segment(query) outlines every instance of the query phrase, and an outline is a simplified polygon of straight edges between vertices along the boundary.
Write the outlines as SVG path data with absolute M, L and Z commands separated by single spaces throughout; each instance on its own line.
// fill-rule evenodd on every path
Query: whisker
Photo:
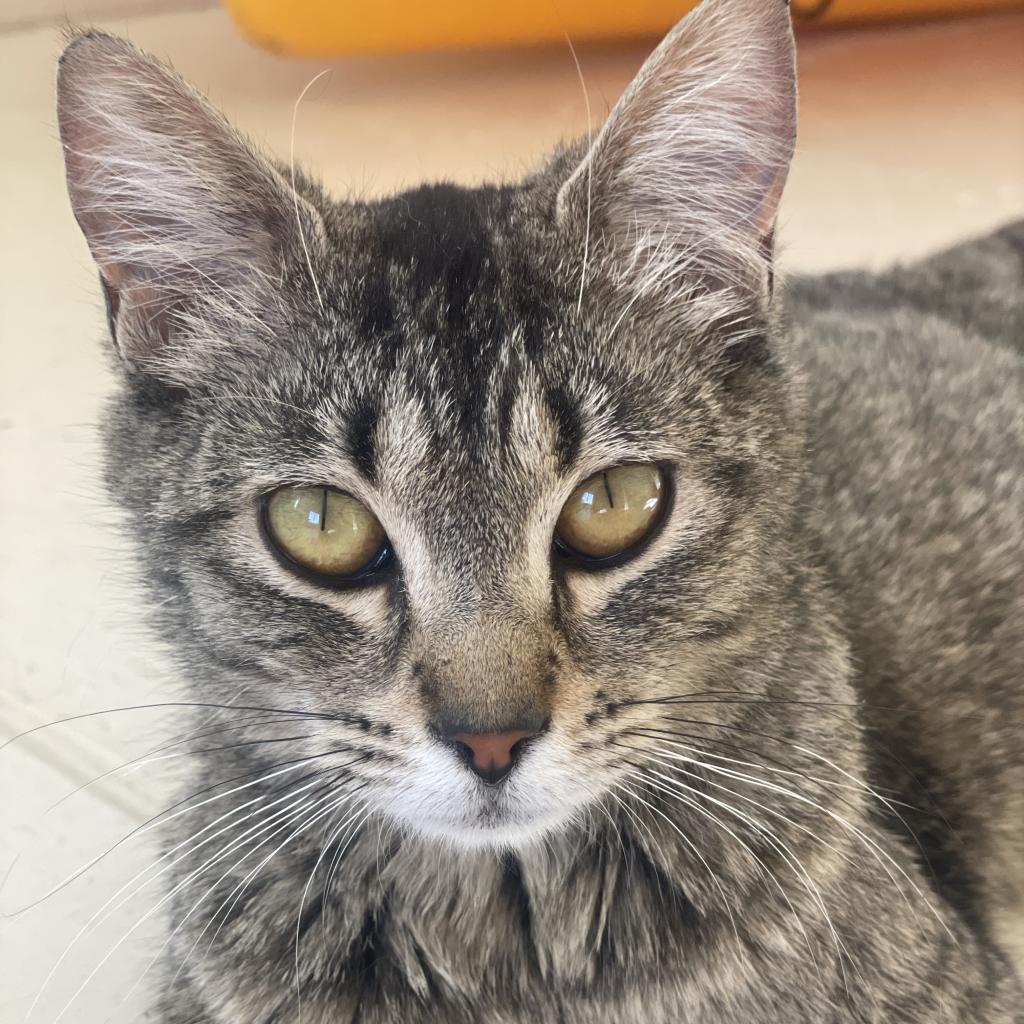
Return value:
M 79 793 L 119 773 L 135 770 L 164 761 L 268 744 L 299 741 L 312 738 L 313 734 L 300 734 L 283 737 L 244 741 L 238 743 L 166 753 L 156 754 L 156 752 L 189 742 L 197 737 L 192 737 L 159 746 L 142 755 L 128 760 L 117 766 L 107 770 L 75 788 L 48 807 L 46 813 L 49 813 Z
M 179 708 L 208 708 L 222 710 L 256 711 L 271 714 L 287 715 L 332 721 L 335 717 L 328 714 L 315 712 L 242 705 L 229 705 L 206 702 L 177 702 L 162 702 L 105 709 L 97 711 L 76 714 L 28 728 L 0 743 L 0 753 L 15 742 L 43 730 L 74 722 L 95 718 L 103 715 L 134 711 Z
M 721 755 L 665 738 L 669 733 L 665 730 L 657 730 L 658 735 L 652 737 L 646 730 L 628 730 L 642 736 L 655 739 L 661 743 L 666 743 L 675 748 L 697 754 L 702 758 L 708 758 L 774 774 L 790 776 L 819 786 L 827 792 L 828 796 L 852 810 L 858 809 L 848 799 L 832 791 L 836 789 L 849 791 L 862 797 L 870 794 L 864 786 L 854 786 L 846 783 L 832 782 L 791 769 L 773 768 L 759 763 L 743 761 Z M 702 761 L 694 760 L 695 764 L 712 771 L 719 771 L 724 774 L 736 770 L 712 766 Z M 668 756 L 673 756 L 662 748 L 660 751 Z M 702 741 L 700 737 L 688 737 L 696 741 Z M 637 750 L 645 750 L 649 748 L 636 747 Z
M 670 818 L 630 791 L 620 783 L 615 783 L 614 785 L 627 791 L 635 799 L 663 818 L 678 835 L 699 860 L 708 872 L 722 898 L 724 907 L 728 915 L 736 937 L 739 942 L 739 932 L 729 899 L 717 876 L 697 847 Z
M 625 861 L 627 856 L 625 845 L 622 836 L 622 828 L 619 822 L 614 819 L 601 801 L 597 801 L 594 806 L 596 810 L 601 811 L 607 819 L 612 829 L 613 834 L 616 838 L 623 861 Z M 623 805 L 624 809 L 631 813 L 631 809 Z M 617 797 L 614 798 L 621 804 Z M 634 816 L 634 820 L 640 820 Z M 653 834 L 651 837 L 653 843 Z
M 638 770 L 630 773 L 655 789 L 659 789 L 692 808 L 695 801 L 682 795 L 678 790 L 683 789 L 715 805 L 744 822 L 776 849 L 801 881 L 809 896 L 818 906 L 832 936 L 838 955 L 838 962 L 845 978 L 845 970 L 843 966 L 843 955 L 849 956 L 844 944 L 838 935 L 819 889 L 802 863 L 785 843 L 770 830 L 743 812 L 699 790 L 650 770 L 644 771 Z M 671 786 L 651 778 L 652 774 L 666 780 Z M 732 833 L 737 842 L 743 842 Z
M 587 117 L 588 151 L 586 159 L 587 163 L 587 187 L 586 216 L 583 253 L 576 313 L 579 318 L 581 311 L 589 260 L 590 238 L 592 211 L 592 194 L 593 172 L 592 161 L 593 135 L 593 123 L 589 92 L 586 85 L 577 53 L 570 37 L 566 34 L 565 38 L 570 51 L 583 95 Z
M 320 773 L 313 773 L 313 781 L 307 785 L 291 792 L 262 808 L 257 808 L 239 820 L 229 823 L 170 862 L 127 894 L 123 894 L 165 860 L 172 858 L 177 851 L 191 843 L 222 820 L 235 814 L 240 808 L 233 809 L 178 844 L 150 865 L 138 872 L 101 905 L 80 928 L 47 974 L 25 1017 L 27 1022 L 55 975 L 82 937 L 95 927 L 101 924 L 140 892 L 197 850 L 232 827 L 242 824 L 258 814 L 316 785 L 319 780 Z M 242 834 L 243 838 L 259 827 L 257 824 Z M 260 802 L 262 798 L 258 797 L 242 807 Z M 171 897 L 180 885 L 167 895 Z
M 365 821 L 373 813 L 365 802 L 354 813 L 335 829 L 323 847 L 311 871 L 300 897 L 296 921 L 294 943 L 294 965 L 295 975 L 294 979 L 296 1000 L 296 1024 L 301 1024 L 302 1012 L 301 992 L 300 951 L 301 930 L 305 903 L 319 867 L 334 841 L 342 832 L 358 815 L 363 814 L 352 828 L 351 833 L 339 852 L 339 857 L 343 855 Z
M 126 1001 L 142 982 L 190 917 L 223 880 L 252 854 L 262 848 L 276 836 L 288 828 L 295 819 L 301 817 L 304 813 L 330 797 L 317 801 L 307 798 L 298 804 L 294 804 L 271 816 L 233 840 L 214 857 L 208 859 L 172 889 L 166 898 L 172 898 L 208 869 L 224 858 L 233 850 L 250 844 L 269 829 L 269 833 L 231 865 L 226 870 L 206 891 L 170 933 L 121 1001 Z M 199 940 L 198 938 L 171 980 L 173 985 Z M 333 782 L 327 781 L 314 790 L 311 796 L 332 788 Z M 166 900 L 165 898 L 152 909 L 150 913 L 155 913 Z M 195 852 L 195 847 L 189 853 Z
M 861 712 L 865 711 L 912 715 L 921 713 L 924 709 L 911 706 L 891 707 L 863 702 L 831 702 L 773 698 L 747 691 L 725 690 L 708 690 L 662 698 L 646 698 L 621 702 L 622 707 L 640 704 L 736 704 L 779 705 L 811 709 L 837 715 L 842 711 Z M 887 743 L 879 743 L 880 751 L 893 760 L 913 781 L 924 796 L 931 809 L 942 821 L 951 834 L 957 835 L 940 807 L 926 787 Z M 927 862 L 927 855 L 915 832 L 901 816 L 892 810 L 914 840 Z M 979 718 L 976 714 L 958 712 L 957 718 Z M 864 727 L 875 735 L 877 744 L 877 729 L 865 722 Z M 921 808 L 899 802 L 904 806 L 923 812 Z M 777 741 L 778 737 L 752 732 Z M 726 699 L 720 696 L 725 694 L 739 695 Z M 714 700 L 704 699 L 708 696 L 720 695 Z M 855 784 L 863 786 L 861 781 L 854 779 Z M 700 723 L 710 725 L 715 723 Z
M 791 741 L 785 738 L 737 724 L 716 722 L 703 719 L 682 718 L 677 716 L 663 716 L 663 720 L 689 725 L 735 732 L 767 740 L 790 748 L 800 750 Z M 842 772 L 852 781 L 852 788 L 860 789 L 874 797 L 891 811 L 902 823 L 910 835 L 916 839 L 916 835 L 902 816 L 895 809 L 894 802 L 891 798 L 883 796 L 878 789 L 869 786 L 848 773 Z M 838 770 L 838 766 L 833 765 L 819 754 L 807 751 L 807 755 L 826 763 Z M 912 810 L 922 811 L 921 807 L 900 803 Z M 927 795 L 927 790 L 918 783 L 923 792 Z M 945 823 L 945 817 L 938 811 Z M 929 795 L 929 802 L 933 802 Z
M 244 778 L 249 778 L 257 772 L 247 772 L 213 784 L 176 802 L 133 829 L 102 853 L 91 859 L 37 899 L 4 916 L 10 918 L 22 915 L 59 892 L 122 846 L 157 828 L 162 827 L 185 814 L 191 813 L 209 804 L 229 797 L 236 793 L 285 774 L 315 760 L 337 753 L 343 753 L 352 748 L 344 747 L 279 763 L 270 767 L 276 770 L 244 784 L 196 803 L 189 803 L 197 796 Z M 247 806 L 261 798 L 257 797 L 242 806 Z
M 234 848 L 238 845 L 239 840 L 235 840 L 211 860 L 206 862 L 176 885 L 139 919 L 134 923 L 93 969 L 73 994 L 60 1012 L 54 1019 L 53 1024 L 59 1024 L 75 1001 L 96 975 L 116 952 L 131 936 L 139 927 L 203 871 L 224 858 Z M 261 869 L 282 848 L 304 830 L 304 826 L 297 830 L 260 865 Z M 312 803 L 314 807 L 331 798 L 328 796 Z M 268 826 L 264 824 L 256 827 L 260 830 L 257 835 Z M 327 811 L 319 812 L 320 816 L 330 811 L 329 807 Z M 316 815 L 311 821 L 319 820 Z
M 805 826 L 780 811 L 737 791 L 680 767 L 673 761 L 682 760 L 710 771 L 716 769 L 693 759 L 679 757 L 663 751 L 656 751 L 673 759 L 667 761 L 662 758 L 654 757 L 651 752 L 638 747 L 629 747 L 637 752 L 645 755 L 646 760 L 655 762 L 680 773 L 703 784 L 737 797 L 745 802 L 753 805 L 804 833 L 814 841 L 835 853 L 848 864 L 857 864 L 848 853 L 840 850 Z M 898 891 L 906 898 L 900 886 L 891 878 Z
M 656 839 L 650 828 L 640 815 L 636 812 L 624 801 L 613 792 L 609 790 L 608 795 L 612 797 L 621 808 L 629 815 L 631 819 L 648 837 L 653 855 L 660 856 L 662 863 L 666 862 L 662 843 Z M 620 783 L 621 789 L 642 805 L 646 807 L 646 802 L 641 797 L 628 787 Z M 664 901 L 668 898 L 662 888 L 660 873 L 656 876 L 660 898 Z M 626 852 L 621 839 L 621 829 L 619 829 L 620 846 L 625 860 Z
M 204 961 L 209 955 L 224 926 L 230 919 L 234 909 L 251 883 L 265 864 L 249 874 L 228 894 L 211 916 L 190 948 L 176 972 L 172 981 L 178 977 L 186 965 L 205 934 L 220 916 L 221 919 L 203 954 Z M 254 851 L 250 851 L 223 874 L 198 902 L 204 901 L 213 890 Z M 283 827 L 278 829 L 259 844 L 258 850 L 275 835 L 287 828 L 287 822 Z M 356 795 L 365 785 L 361 784 L 347 794 L 346 801 Z M 182 927 L 187 919 L 199 904 L 180 922 L 176 931 Z
M 818 710 L 824 709 L 847 710 L 851 712 L 870 711 L 880 711 L 889 714 L 905 714 L 910 715 L 923 713 L 930 709 L 922 707 L 878 705 L 863 701 L 844 702 L 840 701 L 822 701 L 792 698 L 769 697 L 752 691 L 720 689 L 697 691 L 664 697 L 636 698 L 620 702 L 620 706 L 670 704 L 774 704 L 803 707 Z M 978 714 L 957 712 L 957 717 L 977 719 L 984 717 Z
M 852 834 L 868 847 L 916 918 L 916 910 L 904 891 L 882 859 L 887 860 L 913 889 L 916 894 L 929 908 L 936 919 L 952 938 L 952 933 L 937 910 L 907 873 L 893 857 L 859 828 L 837 813 L 804 795 L 770 782 L 697 761 L 691 758 L 669 752 L 662 752 L 674 760 L 683 760 L 697 765 L 705 770 L 715 772 L 789 797 L 826 815 Z M 701 779 L 706 783 L 753 802 L 752 800 L 715 783 Z M 796 822 L 790 822 L 799 828 Z
M 808 934 L 800 917 L 778 877 L 751 848 L 747 843 L 719 818 L 706 808 L 702 807 L 694 800 L 675 794 L 676 798 L 710 820 L 736 841 L 752 860 L 758 870 L 763 882 L 767 883 L 769 879 L 773 882 L 794 919 L 802 935 L 816 973 L 821 974 Z

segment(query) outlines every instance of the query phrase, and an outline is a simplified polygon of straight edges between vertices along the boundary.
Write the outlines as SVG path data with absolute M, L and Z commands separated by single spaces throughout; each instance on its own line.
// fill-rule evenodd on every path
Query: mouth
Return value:
M 414 827 L 421 835 L 470 849 L 501 849 L 518 848 L 535 842 L 551 832 L 567 827 L 572 817 L 559 808 L 524 807 L 521 803 L 512 807 L 495 792 L 484 792 L 465 813 L 456 818 L 420 818 Z
M 570 828 L 579 816 L 581 807 L 589 801 L 580 794 L 557 798 L 547 787 L 539 787 L 530 781 L 512 778 L 494 784 L 475 779 L 459 781 L 463 784 L 450 788 L 444 793 L 418 794 L 407 793 L 389 808 L 391 814 L 399 818 L 409 831 L 424 837 L 467 849 L 510 849 L 529 845 L 554 832 Z
M 406 832 L 463 849 L 505 849 L 522 847 L 583 820 L 586 806 L 602 796 L 604 787 L 597 778 L 581 773 L 572 746 L 552 730 L 531 738 L 520 750 L 510 771 L 504 763 L 492 764 L 475 736 L 475 765 L 472 747 L 461 752 L 455 744 L 463 742 L 450 735 L 443 745 L 431 737 L 407 749 L 404 767 L 389 774 L 380 789 L 376 789 L 378 807 Z M 507 747 L 521 741 L 512 737 L 503 738 Z

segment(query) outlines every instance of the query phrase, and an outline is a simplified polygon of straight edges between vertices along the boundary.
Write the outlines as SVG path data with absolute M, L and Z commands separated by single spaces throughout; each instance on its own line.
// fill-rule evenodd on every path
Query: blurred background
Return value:
M 341 0 L 230 0 L 227 7 L 199 0 L 3 0 L 0 20 L 0 740 L 66 716 L 178 699 L 173 672 L 142 631 L 128 553 L 116 535 L 117 510 L 108 507 L 99 488 L 94 427 L 110 382 L 102 308 L 93 268 L 66 201 L 54 113 L 53 71 L 66 24 L 95 25 L 123 34 L 173 64 L 255 139 L 287 158 L 293 134 L 296 160 L 317 172 L 336 195 L 374 195 L 435 178 L 464 182 L 516 178 L 561 138 L 586 131 L 588 102 L 596 126 L 662 33 L 688 6 L 663 0 L 532 0 L 519 4 L 391 0 L 358 5 Z M 782 269 L 797 273 L 904 261 L 1024 215 L 1024 8 L 1010 0 L 794 0 L 800 19 L 801 122 L 798 149 L 780 223 Z M 155 859 L 154 830 L 117 842 L 171 802 L 177 761 L 145 753 L 186 726 L 170 708 L 97 715 L 31 733 L 0 751 L 0 1024 L 20 1024 L 52 971 L 30 1021 L 94 1024 L 143 1021 L 149 976 L 143 974 L 162 943 L 159 881 L 135 894 L 120 888 Z M 113 846 L 112 852 L 40 903 L 47 893 Z M 566 37 L 576 45 L 584 92 Z M 326 68 L 298 106 L 304 87 Z

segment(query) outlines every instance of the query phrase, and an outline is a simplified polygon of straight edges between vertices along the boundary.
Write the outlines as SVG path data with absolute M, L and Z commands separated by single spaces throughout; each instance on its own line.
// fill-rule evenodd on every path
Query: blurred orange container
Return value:
M 633 37 L 661 34 L 695 4 L 695 0 L 524 0 L 489 4 L 480 0 L 383 0 L 355 2 L 348 0 L 225 0 L 226 6 L 244 33 L 254 42 L 269 49 L 295 55 L 329 55 L 537 43 L 554 41 Z M 1022 6 L 1021 0 L 792 0 L 796 20 L 831 22 L 875 20 L 1008 9 Z

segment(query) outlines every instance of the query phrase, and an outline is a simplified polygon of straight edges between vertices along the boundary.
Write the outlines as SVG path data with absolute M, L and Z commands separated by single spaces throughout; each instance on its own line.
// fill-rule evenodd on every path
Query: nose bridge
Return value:
M 449 732 L 488 733 L 512 729 L 539 730 L 547 718 L 552 687 L 549 633 L 543 621 L 530 621 L 526 616 L 505 613 L 462 624 L 457 632 L 434 638 L 419 660 L 421 691 L 435 726 Z

